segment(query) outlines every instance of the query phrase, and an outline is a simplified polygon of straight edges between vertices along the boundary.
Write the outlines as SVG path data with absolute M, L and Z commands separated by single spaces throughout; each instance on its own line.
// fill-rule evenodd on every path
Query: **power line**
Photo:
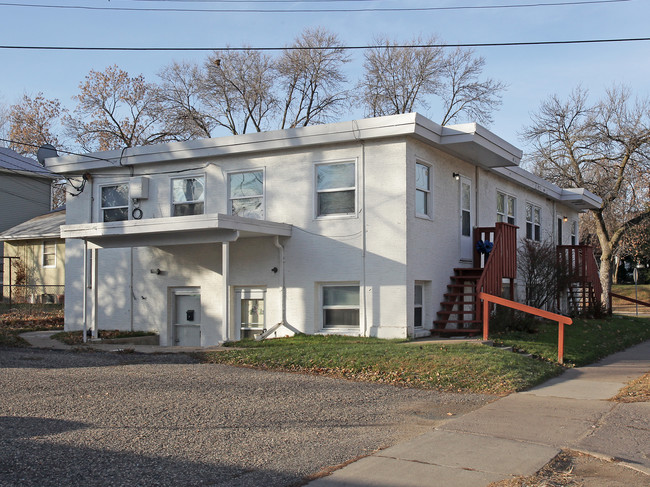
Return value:
M 149 7 L 142 8 L 128 7 L 107 7 L 60 5 L 28 4 L 21 4 L 5 2 L 0 2 L 0 6 L 59 9 L 69 9 L 93 11 L 120 11 L 143 12 L 170 12 L 177 13 L 182 12 L 199 13 L 328 13 L 377 12 L 411 12 L 434 11 L 502 9 L 547 7 L 576 6 L 599 4 L 626 3 L 634 0 L 577 0 L 573 1 L 560 1 L 549 3 L 503 4 L 477 6 L 473 5 L 462 5 L 438 7 L 379 7 L 357 8 L 321 8 L 307 9 L 303 8 L 295 9 L 267 9 L 255 8 L 235 9 L 227 8 L 213 9 L 197 8 L 193 9 L 183 8 L 171 8 Z
M 16 45 L 0 45 L 0 49 L 25 50 L 51 50 L 74 51 L 202 51 L 260 51 L 325 50 L 329 49 L 344 50 L 355 50 L 397 48 L 446 48 L 491 47 L 533 46 L 554 45 L 588 44 L 611 43 L 638 42 L 650 41 L 650 37 L 637 37 L 633 38 L 580 39 L 572 40 L 525 41 L 480 43 L 430 44 L 371 45 L 361 46 L 328 46 L 306 47 L 295 46 L 273 47 L 145 47 L 123 47 L 111 46 L 107 47 L 71 46 L 38 46 Z

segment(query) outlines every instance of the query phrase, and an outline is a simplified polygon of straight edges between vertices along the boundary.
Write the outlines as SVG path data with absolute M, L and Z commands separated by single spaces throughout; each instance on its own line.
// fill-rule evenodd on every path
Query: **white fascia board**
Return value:
M 106 168 L 117 168 L 124 166 L 168 162 L 177 162 L 189 159 L 215 157 L 252 152 L 263 152 L 316 145 L 342 143 L 379 138 L 412 134 L 415 128 L 416 113 L 409 114 L 381 117 L 290 129 L 229 136 L 183 142 L 176 142 L 94 153 L 88 156 L 68 156 L 46 159 L 46 167 L 57 174 L 72 173 L 80 174 L 89 171 Z
M 583 211 L 600 207 L 601 201 L 599 197 L 588 191 L 582 188 L 561 188 L 554 184 L 520 167 L 510 167 L 506 168 L 494 168 L 492 171 L 499 174 L 509 180 L 526 187 L 544 196 L 572 207 L 579 211 Z
M 0 241 L 26 241 L 33 240 L 56 239 L 60 239 L 61 237 L 60 233 L 50 233 L 48 234 L 37 234 L 31 235 L 27 234 L 23 235 L 8 235 L 0 234 Z
M 178 243 L 205 243 L 207 234 L 212 235 L 211 241 L 227 241 L 233 232 L 240 232 L 242 237 L 269 236 L 291 236 L 292 226 L 288 224 L 218 214 L 170 217 L 140 220 L 132 220 L 103 223 L 86 223 L 61 226 L 61 237 L 68 239 L 76 239 L 97 240 L 122 238 L 126 241 L 138 239 L 149 238 L 148 245 L 164 245 L 163 241 L 167 242 L 168 238 L 162 236 L 174 234 L 182 237 Z M 160 241 L 155 240 L 160 236 Z
M 479 124 L 469 123 L 442 127 L 441 143 L 447 151 L 454 153 L 463 159 L 485 168 L 507 167 L 518 166 L 523 155 L 522 151 Z

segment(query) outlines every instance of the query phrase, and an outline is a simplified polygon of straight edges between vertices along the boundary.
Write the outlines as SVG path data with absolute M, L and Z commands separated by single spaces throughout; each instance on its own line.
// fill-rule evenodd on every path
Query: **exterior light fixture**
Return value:
M 566 222 L 568 221 L 568 217 L 566 216 L 564 216 L 563 221 Z
M 452 175 L 452 176 L 455 180 L 459 180 L 460 178 L 460 174 L 455 172 Z

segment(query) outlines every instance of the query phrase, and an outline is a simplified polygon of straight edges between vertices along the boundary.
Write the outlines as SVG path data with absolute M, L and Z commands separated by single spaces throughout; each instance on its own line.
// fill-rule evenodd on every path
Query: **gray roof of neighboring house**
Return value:
M 60 233 L 60 227 L 65 224 L 66 214 L 65 207 L 63 207 L 33 218 L 27 221 L 17 225 L 1 233 L 0 234 L 0 241 L 31 240 L 49 238 L 61 238 Z
M 50 171 L 41 165 L 37 160 L 25 157 L 8 148 L 0 147 L 0 171 L 15 172 L 25 175 L 36 175 L 53 179 L 57 177 Z

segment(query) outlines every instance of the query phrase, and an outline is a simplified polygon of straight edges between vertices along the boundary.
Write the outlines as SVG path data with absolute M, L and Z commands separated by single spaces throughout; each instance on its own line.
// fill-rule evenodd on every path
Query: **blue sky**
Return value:
M 268 2 L 109 0 L 80 1 L 58 0 L 0 1 L 0 45 L 27 46 L 220 47 L 228 46 L 279 47 L 287 45 L 306 27 L 322 26 L 337 34 L 345 46 L 371 45 L 374 34 L 384 34 L 398 41 L 407 41 L 417 35 L 427 36 L 435 34 L 448 43 L 491 43 L 591 39 L 650 37 L 650 0 L 636 0 L 522 8 L 468 9 L 408 12 L 254 13 L 250 9 L 381 8 L 514 5 L 559 3 L 563 0 L 395 0 Z M 495 113 L 490 130 L 517 146 L 526 148 L 518 135 L 542 100 L 555 93 L 564 97 L 579 84 L 588 89 L 596 100 L 612 84 L 626 84 L 640 97 L 650 96 L 650 41 L 596 44 L 501 47 L 482 47 L 474 50 L 486 60 L 485 75 L 508 84 L 501 109 Z M 132 75 L 142 74 L 150 81 L 157 81 L 156 72 L 174 60 L 204 60 L 207 52 L 133 52 L 43 51 L 0 49 L 1 72 L 0 101 L 6 105 L 16 102 L 25 93 L 33 95 L 41 90 L 47 98 L 58 98 L 69 108 L 75 107 L 71 97 L 77 93 L 79 84 L 90 69 L 101 70 L 114 63 Z M 206 13 L 94 10 L 9 6 L 6 3 L 119 8 L 249 9 L 241 13 Z M 352 51 L 353 62 L 349 67 L 350 78 L 359 75 L 362 62 L 362 51 Z M 362 112 L 342 113 L 342 120 L 361 117 Z M 439 115 L 433 110 L 427 116 L 437 122 Z

